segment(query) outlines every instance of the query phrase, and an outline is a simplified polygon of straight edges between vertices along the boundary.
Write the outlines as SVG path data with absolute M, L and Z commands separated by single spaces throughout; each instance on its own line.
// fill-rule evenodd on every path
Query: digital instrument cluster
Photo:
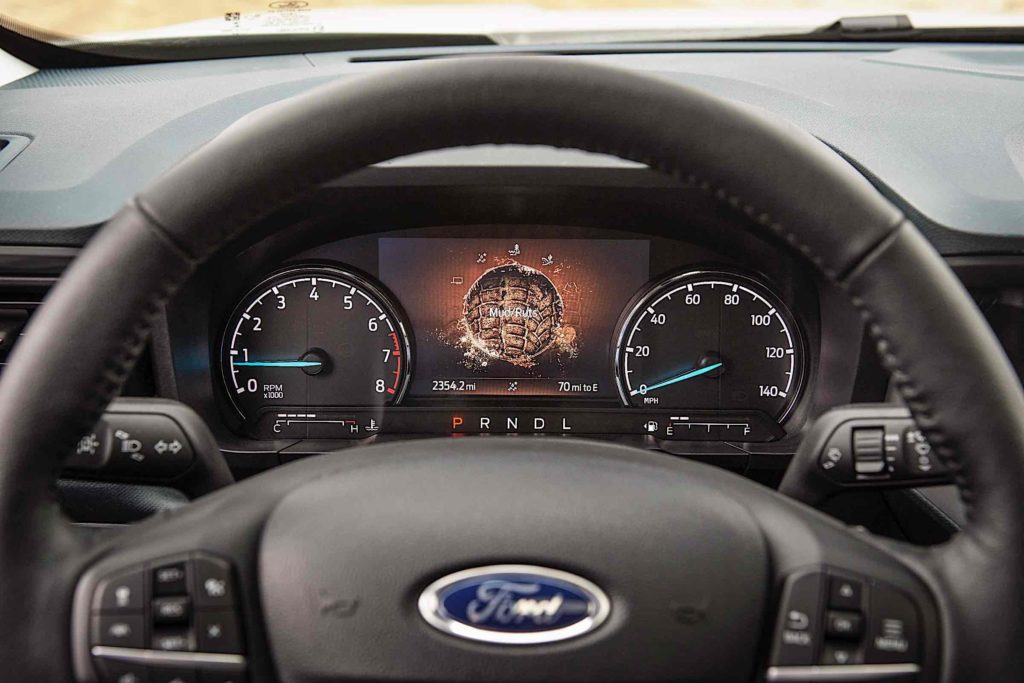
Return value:
M 805 361 L 803 333 L 782 298 L 758 277 L 729 267 L 696 267 L 650 276 L 651 241 L 643 239 L 556 239 L 546 238 L 380 237 L 376 239 L 376 276 L 334 260 L 297 261 L 271 274 L 245 294 L 225 323 L 220 362 L 225 388 L 248 436 L 259 438 L 363 438 L 380 433 L 482 433 L 643 434 L 663 439 L 771 441 L 783 435 L 781 425 L 801 394 Z

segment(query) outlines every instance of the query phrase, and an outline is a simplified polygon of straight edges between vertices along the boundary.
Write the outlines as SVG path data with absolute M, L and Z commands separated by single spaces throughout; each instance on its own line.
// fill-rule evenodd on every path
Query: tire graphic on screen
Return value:
M 518 365 L 531 365 L 532 360 L 552 346 L 562 321 L 564 306 L 556 287 L 548 277 L 538 270 L 519 264 L 510 264 L 492 268 L 481 275 L 466 293 L 464 304 L 464 323 L 472 345 L 494 358 Z

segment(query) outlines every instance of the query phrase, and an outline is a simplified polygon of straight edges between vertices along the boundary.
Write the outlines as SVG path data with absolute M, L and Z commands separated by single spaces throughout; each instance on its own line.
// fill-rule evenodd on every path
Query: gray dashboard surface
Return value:
M 641 52 L 637 45 L 618 53 L 575 56 L 653 74 L 771 111 L 808 130 L 850 158 L 933 223 L 977 236 L 1024 236 L 1024 46 L 777 45 L 716 44 L 691 46 L 685 51 Z M 444 56 L 452 50 L 422 49 L 411 51 L 312 54 L 69 70 L 44 70 L 0 88 L 0 134 L 24 135 L 32 140 L 0 173 L 0 240 L 16 241 L 22 230 L 37 235 L 53 228 L 57 233 L 102 223 L 150 180 L 237 119 L 258 108 L 332 80 L 385 71 L 400 66 L 399 58 Z M 428 165 L 609 165 L 588 156 L 558 156 L 542 149 L 520 148 L 503 154 L 481 149 L 429 155 L 415 162 Z M 509 48 L 462 48 L 457 53 L 510 52 Z

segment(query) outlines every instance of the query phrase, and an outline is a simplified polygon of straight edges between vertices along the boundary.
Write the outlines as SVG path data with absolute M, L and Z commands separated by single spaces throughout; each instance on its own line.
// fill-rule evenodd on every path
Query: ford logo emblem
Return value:
M 524 645 L 550 643 L 580 636 L 596 629 L 608 618 L 611 604 L 604 592 L 593 583 L 573 574 L 537 566 L 519 565 L 495 565 L 461 571 L 444 577 L 428 586 L 420 596 L 418 604 L 420 613 L 429 624 L 448 634 L 467 639 L 495 644 Z

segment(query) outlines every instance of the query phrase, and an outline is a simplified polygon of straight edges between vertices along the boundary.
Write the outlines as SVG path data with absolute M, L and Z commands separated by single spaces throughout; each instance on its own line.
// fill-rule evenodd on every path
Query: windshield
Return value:
M 1024 26 L 1024 0 L 916 0 L 868 2 L 833 0 L 559 0 L 269 0 L 71 0 L 44 3 L 37 0 L 0 0 L 0 15 L 7 26 L 57 42 L 70 43 L 213 36 L 239 36 L 269 34 L 471 34 L 488 36 L 500 43 L 564 42 L 574 40 L 722 39 L 806 32 L 835 22 L 838 18 L 905 13 L 915 28 L 989 27 Z

